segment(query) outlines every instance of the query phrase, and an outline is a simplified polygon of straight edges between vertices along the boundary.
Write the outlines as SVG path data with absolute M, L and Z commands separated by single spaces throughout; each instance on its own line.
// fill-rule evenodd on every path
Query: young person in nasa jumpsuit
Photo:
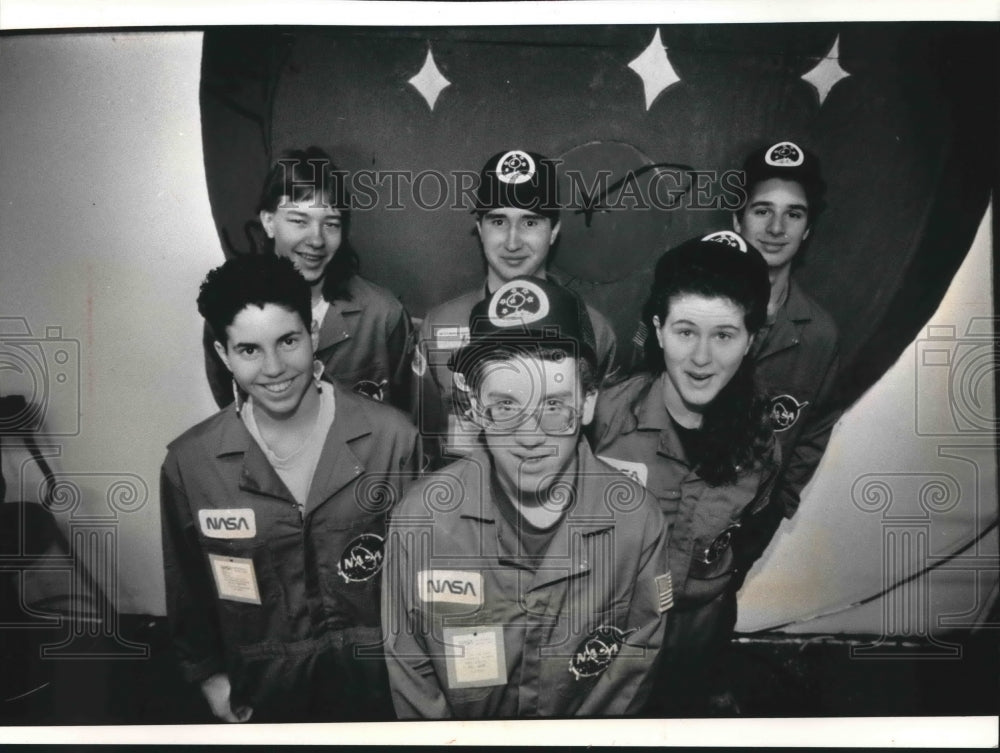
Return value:
M 208 274 L 198 297 L 198 309 L 221 338 L 214 344 L 238 389 L 237 403 L 192 428 L 170 444 L 161 475 L 161 502 L 167 608 L 173 644 L 187 680 L 199 684 L 213 714 L 224 721 L 274 721 L 391 718 L 384 662 L 380 652 L 379 593 L 386 515 L 415 473 L 421 455 L 418 434 L 404 413 L 322 379 L 322 364 L 315 360 L 308 285 L 289 260 L 268 255 L 234 258 Z
M 649 691 L 671 602 L 667 571 L 665 520 L 643 488 L 594 458 L 580 431 L 591 419 L 596 398 L 594 345 L 589 316 L 577 295 L 549 281 L 522 276 L 504 284 L 472 310 L 469 343 L 453 353 L 451 364 L 469 392 L 472 412 L 482 431 L 480 448 L 414 485 L 394 512 L 389 531 L 383 589 L 383 619 L 392 698 L 399 718 L 466 718 L 629 714 L 640 710 Z
M 596 408 L 594 429 L 595 455 L 639 481 L 657 500 L 670 530 L 668 546 L 674 601 L 664 643 L 665 664 L 656 692 L 655 712 L 679 713 L 697 709 L 709 691 L 706 675 L 713 671 L 712 657 L 728 644 L 735 612 L 737 574 L 759 554 L 750 550 L 742 532 L 755 529 L 777 503 L 771 497 L 779 460 L 766 400 L 756 391 L 750 347 L 765 318 L 769 289 L 766 264 L 760 254 L 735 233 L 725 231 L 687 242 L 665 253 L 658 261 L 644 317 L 654 334 L 646 341 L 647 371 L 601 391 Z
M 463 345 L 469 338 L 469 317 L 474 306 L 515 276 L 530 276 L 554 281 L 547 268 L 551 249 L 559 237 L 560 217 L 555 163 L 542 155 L 521 150 L 509 150 L 492 156 L 482 168 L 476 194 L 476 227 L 486 264 L 486 278 L 482 285 L 430 310 L 419 328 L 413 360 L 413 404 L 415 420 L 422 433 L 430 468 L 434 469 L 464 454 L 477 443 L 478 427 L 467 417 L 468 401 L 465 391 L 455 388 L 448 362 L 453 351 Z M 608 320 L 593 307 L 586 306 L 595 334 L 599 382 L 616 370 L 617 364 L 616 336 Z
M 261 230 L 267 237 L 256 242 L 264 252 L 291 259 L 311 287 L 311 316 L 318 336 L 316 359 L 323 363 L 326 376 L 350 389 L 408 410 L 409 404 L 409 370 L 413 334 L 409 316 L 394 293 L 358 275 L 359 259 L 348 239 L 351 198 L 345 186 L 347 176 L 336 167 L 327 153 L 317 147 L 288 151 L 269 169 L 258 204 L 259 226 L 251 225 L 258 236 Z M 214 397 L 220 409 L 233 402 L 229 373 L 215 351 L 215 336 L 206 325 L 203 340 L 207 378 Z
M 776 435 L 783 451 L 782 472 L 774 490 L 784 516 L 790 518 L 798 508 L 800 494 L 819 464 L 840 411 L 832 403 L 838 363 L 838 330 L 831 316 L 795 281 L 792 271 L 824 205 L 825 188 L 817 156 L 791 142 L 781 142 L 749 154 L 744 165 L 747 202 L 733 215 L 734 228 L 761 252 L 768 265 L 770 285 L 767 318 L 751 350 L 760 387 L 770 399 Z

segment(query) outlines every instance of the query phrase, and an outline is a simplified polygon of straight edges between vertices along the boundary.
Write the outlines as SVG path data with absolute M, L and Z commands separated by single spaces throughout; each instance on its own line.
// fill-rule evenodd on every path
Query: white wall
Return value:
M 79 374 L 72 342 L 68 364 L 54 362 L 59 346 L 47 345 L 50 372 L 23 368 L 28 357 L 10 334 L 0 346 L 0 393 L 33 391 L 51 400 L 46 430 L 74 432 L 77 384 L 79 388 L 79 434 L 47 438 L 46 443 L 62 446 L 56 469 L 81 491 L 80 505 L 59 515 L 62 523 L 82 525 L 84 516 L 101 516 L 117 528 L 120 609 L 127 612 L 164 613 L 158 510 L 158 474 L 166 442 L 214 409 L 203 375 L 200 346 L 201 321 L 194 304 L 198 286 L 206 271 L 224 259 L 210 215 L 202 157 L 198 92 L 202 34 L 189 32 L 0 37 L 0 254 L 0 317 L 24 318 L 35 336 L 44 336 L 47 327 L 61 327 L 61 336 L 79 342 Z M 4 461 L 10 500 L 18 494 L 17 457 Z M 24 496 L 35 498 L 37 485 L 29 472 Z M 49 391 L 35 391 L 32 380 L 48 380 Z M 121 482 L 137 490 L 135 498 Z
M 48 400 L 46 443 L 60 449 L 56 469 L 82 492 L 76 508 L 69 493 L 59 495 L 63 525 L 84 526 L 95 515 L 118 528 L 119 607 L 124 612 L 164 613 L 158 514 L 158 471 L 167 441 L 215 410 L 202 374 L 200 324 L 194 301 L 199 281 L 224 258 L 211 219 L 202 159 L 198 96 L 201 33 L 180 32 L 10 37 L 0 40 L 0 394 L 25 391 Z M 959 450 L 980 466 L 938 455 L 944 445 L 990 446 L 980 432 L 949 438 L 916 434 L 916 385 L 932 381 L 921 415 L 932 424 L 948 423 L 947 385 L 935 376 L 949 369 L 917 365 L 916 346 L 839 422 L 827 456 L 794 521 L 784 523 L 775 546 L 748 581 L 741 599 L 740 629 L 757 629 L 835 609 L 873 594 L 896 575 L 883 571 L 886 543 L 907 527 L 926 537 L 931 555 L 945 552 L 996 515 L 996 461 L 970 449 Z M 935 320 L 964 334 L 969 318 L 991 314 L 989 217 Z M 976 587 L 971 573 L 951 570 L 934 575 L 926 592 L 934 615 L 976 611 L 977 600 L 997 577 L 987 572 Z M 882 630 L 882 603 L 791 628 L 811 631 Z M 865 474 L 875 474 L 896 497 L 888 511 L 863 511 L 852 500 L 852 486 Z M 38 478 L 25 454 L 5 450 L 4 472 L 14 496 L 37 497 Z M 921 517 L 920 489 L 937 480 L 956 493 L 954 509 Z M 61 327 L 61 337 L 79 343 L 79 372 L 74 342 L 59 344 L 54 335 L 41 347 L 13 330 L 23 318 L 38 342 L 48 327 Z M 979 386 L 983 415 L 994 414 L 991 372 Z M 139 490 L 136 499 L 121 495 L 123 482 Z M 56 361 L 61 350 L 71 357 L 64 364 Z M 921 564 L 919 553 L 902 559 Z

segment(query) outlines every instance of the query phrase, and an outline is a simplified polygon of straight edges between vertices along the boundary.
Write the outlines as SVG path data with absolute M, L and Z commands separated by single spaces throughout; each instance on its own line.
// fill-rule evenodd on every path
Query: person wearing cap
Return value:
M 381 719 L 392 718 L 384 660 L 380 654 L 379 595 L 386 516 L 417 472 L 421 456 L 419 435 L 404 412 L 361 396 L 325 378 L 322 363 L 316 361 L 309 286 L 288 259 L 259 255 L 234 258 L 207 274 L 198 298 L 199 310 L 219 337 L 214 346 L 240 388 L 238 402 L 195 426 L 170 443 L 161 473 L 161 508 L 167 612 L 172 642 L 186 680 L 198 686 L 216 718 L 229 722 Z
M 773 422 L 782 451 L 782 470 L 774 492 L 784 516 L 790 518 L 798 510 L 801 492 L 814 473 L 824 453 L 840 411 L 832 400 L 838 367 L 838 331 L 833 319 L 796 281 L 792 269 L 801 261 L 803 248 L 824 206 L 825 187 L 817 156 L 793 142 L 784 141 L 750 153 L 743 166 L 747 201 L 733 216 L 733 227 L 761 252 L 768 266 L 770 289 L 766 320 L 751 349 L 759 385 L 769 398 Z M 762 552 L 780 525 L 781 517 L 775 516 L 769 526 L 763 526 L 758 533 L 763 539 L 756 548 Z
M 351 390 L 409 410 L 409 369 L 413 337 L 411 319 L 395 295 L 358 274 L 359 258 L 348 239 L 351 197 L 345 187 L 346 177 L 326 152 L 315 146 L 302 150 L 288 150 L 273 165 L 267 174 L 258 204 L 259 224 L 248 224 L 248 233 L 262 252 L 289 258 L 311 286 L 312 315 L 318 334 L 317 359 L 324 364 L 324 374 Z M 218 338 L 206 327 L 203 338 L 206 371 L 213 396 L 220 409 L 233 401 L 235 388 L 213 345 Z
M 555 163 L 539 154 L 520 150 L 508 150 L 492 156 L 482 168 L 476 194 L 476 226 L 486 264 L 486 276 L 483 284 L 430 310 L 420 326 L 412 366 L 415 381 L 411 389 L 415 420 L 423 435 L 430 468 L 436 468 L 466 452 L 478 442 L 479 429 L 467 419 L 468 400 L 464 390 L 456 389 L 448 363 L 449 355 L 469 337 L 469 316 L 474 306 L 517 275 L 553 280 L 547 268 L 551 248 L 559 236 L 560 218 Z M 613 329 L 607 319 L 594 308 L 586 306 L 596 335 L 598 380 L 603 380 L 617 369 L 617 344 Z
M 724 231 L 688 241 L 665 253 L 657 263 L 643 318 L 655 336 L 646 339 L 646 370 L 602 391 L 596 406 L 593 432 L 595 455 L 641 483 L 658 501 L 669 530 L 668 548 L 674 603 L 664 641 L 665 664 L 658 683 L 654 711 L 704 711 L 713 659 L 728 643 L 735 613 L 739 572 L 760 553 L 750 550 L 760 542 L 756 535 L 746 539 L 743 531 L 756 529 L 778 503 L 771 498 L 780 455 L 774 436 L 767 401 L 756 389 L 751 347 L 765 319 L 769 294 L 768 267 L 759 253 L 734 232 Z
M 639 711 L 648 695 L 672 598 L 667 570 L 665 520 L 646 490 L 595 458 L 580 433 L 592 416 L 596 399 L 596 352 L 590 317 L 577 295 L 548 280 L 517 276 L 472 308 L 469 343 L 452 352 L 449 363 L 468 389 L 472 416 L 483 432 L 483 446 L 412 486 L 392 515 L 386 547 L 382 611 L 392 698 L 399 718 L 471 718 L 630 714 Z

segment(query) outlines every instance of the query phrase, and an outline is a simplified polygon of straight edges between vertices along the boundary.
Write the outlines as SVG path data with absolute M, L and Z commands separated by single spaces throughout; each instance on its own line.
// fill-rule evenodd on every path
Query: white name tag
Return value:
M 646 464 L 632 461 L 623 460 L 602 455 L 596 456 L 604 462 L 625 474 L 646 488 L 648 478 L 648 468 Z
M 507 684 L 506 666 L 502 626 L 476 626 L 478 627 L 444 628 L 443 637 L 446 647 L 446 664 L 449 688 L 483 687 Z
M 209 553 L 209 557 L 218 592 L 219 598 L 235 601 L 260 605 L 261 603 L 252 559 L 229 557 Z
M 418 574 L 418 594 L 421 601 L 430 602 L 463 604 L 479 606 L 483 604 L 483 581 L 481 573 L 472 571 L 432 570 L 420 570 Z
M 199 509 L 198 516 L 201 531 L 206 537 L 220 539 L 244 539 L 256 537 L 255 513 L 253 509 L 247 508 L 240 509 Z
M 469 327 L 465 326 L 457 326 L 455 327 L 441 327 L 435 328 L 434 335 L 435 333 L 436 348 L 444 350 L 457 349 L 469 341 Z

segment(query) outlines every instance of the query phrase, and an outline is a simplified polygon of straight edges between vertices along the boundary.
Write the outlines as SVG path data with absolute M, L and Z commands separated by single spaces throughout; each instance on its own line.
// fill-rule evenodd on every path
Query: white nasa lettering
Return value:
M 421 601 L 475 605 L 483 605 L 482 580 L 481 573 L 469 571 L 431 570 L 423 570 L 418 572 L 418 594 Z
M 240 509 L 199 509 L 198 515 L 201 531 L 206 537 L 220 539 L 244 539 L 253 538 L 257 536 L 254 510 L 249 508 Z

